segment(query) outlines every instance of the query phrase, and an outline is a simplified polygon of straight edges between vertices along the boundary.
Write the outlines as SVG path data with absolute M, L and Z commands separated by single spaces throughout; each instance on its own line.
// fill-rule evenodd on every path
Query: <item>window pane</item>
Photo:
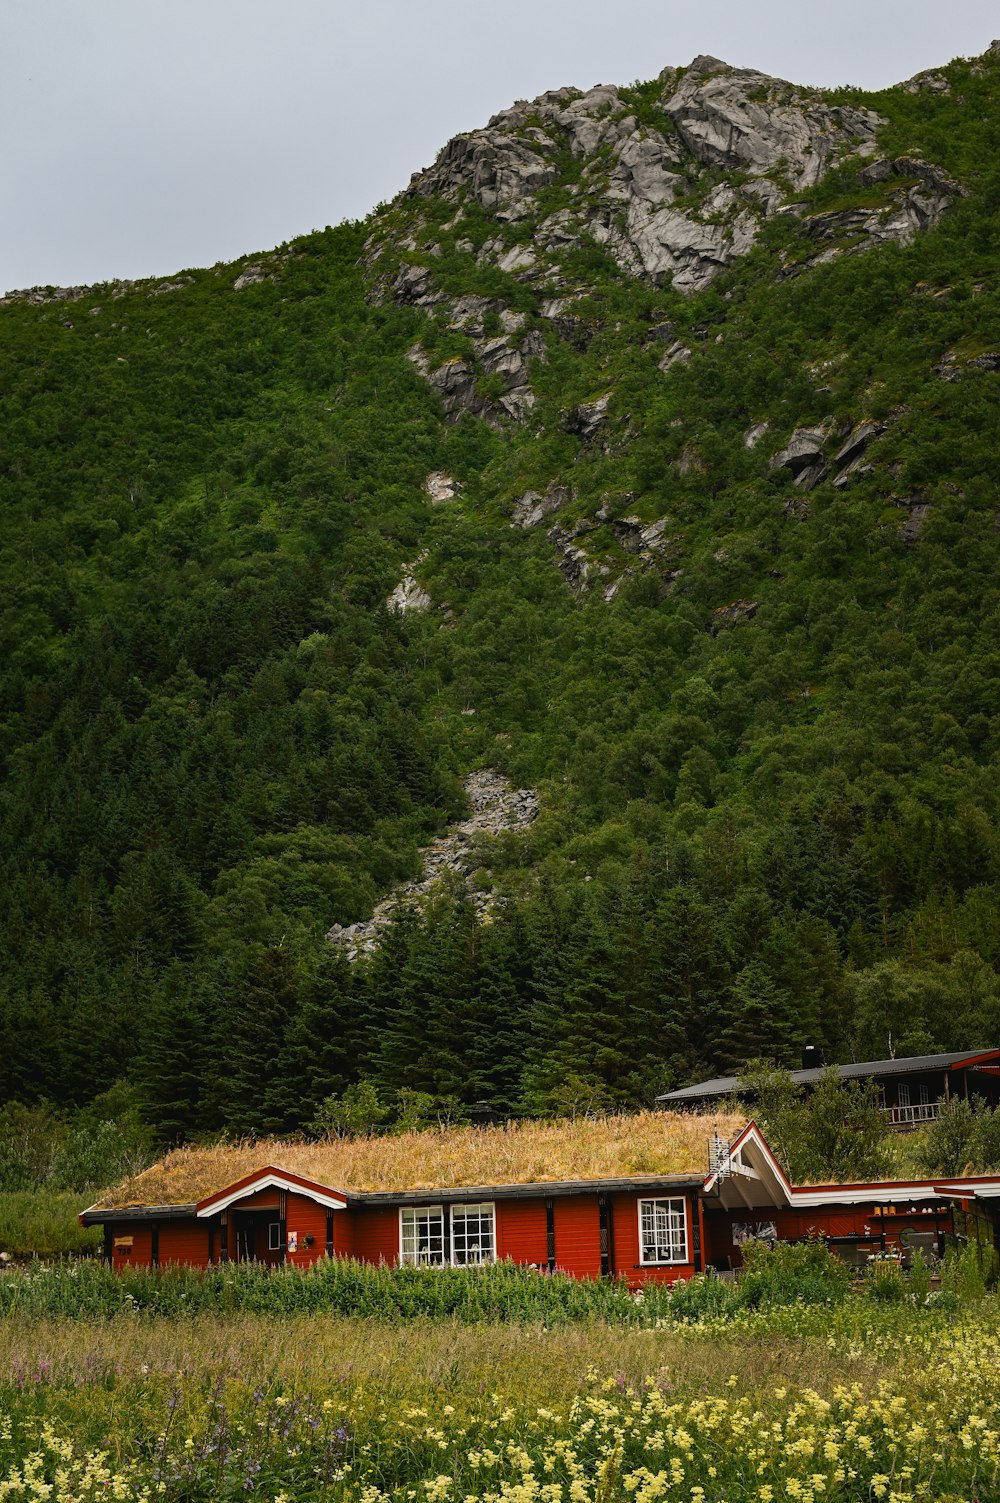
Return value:
M 492 1203 L 454 1207 L 452 1214 L 452 1260 L 457 1265 L 475 1264 L 493 1261 L 495 1254 L 495 1213 Z
M 685 1201 L 681 1198 L 673 1199 L 645 1200 L 639 1201 L 640 1226 L 640 1261 L 646 1263 L 687 1262 Z
M 440 1265 L 444 1263 L 444 1222 L 442 1206 L 430 1207 L 406 1208 L 402 1211 L 400 1259 L 401 1263 Z

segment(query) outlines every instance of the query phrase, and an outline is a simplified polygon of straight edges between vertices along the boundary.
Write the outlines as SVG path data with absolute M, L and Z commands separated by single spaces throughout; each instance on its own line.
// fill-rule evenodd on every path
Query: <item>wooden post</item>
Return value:
M 556 1263 L 555 1229 L 554 1214 L 554 1202 L 552 1198 L 547 1198 L 545 1202 L 546 1220 L 547 1255 L 548 1270 L 550 1274 L 555 1271 Z

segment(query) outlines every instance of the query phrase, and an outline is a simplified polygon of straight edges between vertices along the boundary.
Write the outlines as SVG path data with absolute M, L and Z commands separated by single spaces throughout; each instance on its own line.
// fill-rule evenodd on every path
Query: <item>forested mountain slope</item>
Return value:
M 373 1081 L 387 1110 L 429 1110 L 425 1096 L 516 1111 L 648 1101 L 655 1090 L 765 1053 L 793 1063 L 807 1040 L 837 1059 L 994 1043 L 1000 1036 L 997 798 L 1000 733 L 1000 48 L 877 95 L 807 91 L 705 58 L 644 85 L 546 94 L 458 140 L 369 222 L 319 232 L 247 261 L 152 282 L 9 295 L 0 308 L 0 501 L 3 507 L 0 1094 L 79 1106 L 126 1078 L 164 1141 L 200 1131 L 295 1131 L 354 1080 Z M 374 956 L 351 963 L 326 932 L 357 921 L 421 866 L 418 851 L 466 813 L 464 779 L 489 768 L 541 798 L 531 827 L 484 840 L 472 887 L 498 893 L 487 914 L 457 877 L 421 911 L 401 911 Z

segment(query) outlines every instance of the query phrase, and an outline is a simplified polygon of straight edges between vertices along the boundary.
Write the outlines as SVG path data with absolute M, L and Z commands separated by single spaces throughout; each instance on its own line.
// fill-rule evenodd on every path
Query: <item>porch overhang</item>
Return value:
M 249 1196 L 268 1189 L 301 1194 L 330 1210 L 345 1210 L 348 1204 L 346 1196 L 329 1187 L 273 1166 L 268 1166 L 219 1191 L 197 1203 L 195 1213 L 198 1218 L 208 1218 L 227 1210 Z

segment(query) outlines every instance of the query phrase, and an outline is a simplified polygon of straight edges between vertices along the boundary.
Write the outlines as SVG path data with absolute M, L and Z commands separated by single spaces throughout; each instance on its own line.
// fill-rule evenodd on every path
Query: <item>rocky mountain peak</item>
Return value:
M 438 393 L 450 422 L 470 412 L 497 428 L 528 420 L 536 406 L 532 371 L 548 359 L 548 337 L 579 344 L 590 336 L 574 305 L 589 292 L 585 273 L 581 284 L 580 251 L 606 269 L 610 258 L 621 275 L 684 295 L 697 294 L 758 244 L 764 224 L 783 214 L 798 247 L 793 256 L 779 248 L 773 274 L 777 281 L 844 254 L 854 255 L 888 242 L 905 244 L 934 224 L 964 189 L 933 164 L 910 156 L 890 160 L 877 154 L 882 118 L 870 108 L 827 98 L 822 92 L 702 54 L 686 68 L 666 68 L 651 85 L 557 88 L 499 111 L 483 128 L 455 136 L 376 224 L 366 252 L 373 300 L 389 298 L 424 309 L 438 330 L 465 337 L 464 350 L 452 336 L 436 356 L 417 339 L 409 357 Z M 832 168 L 853 163 L 857 207 L 814 208 L 809 197 Z M 492 271 L 529 287 L 532 314 L 522 312 L 525 296 L 475 290 Z M 690 356 L 690 345 L 670 338 L 659 365 L 664 373 Z
M 813 186 L 837 158 L 851 153 L 873 155 L 880 118 L 874 111 L 825 104 L 818 91 L 801 88 L 753 70 L 736 69 L 711 57 L 697 57 L 674 90 L 669 85 L 661 101 L 687 151 L 699 164 L 759 175 L 778 169 L 795 189 Z

